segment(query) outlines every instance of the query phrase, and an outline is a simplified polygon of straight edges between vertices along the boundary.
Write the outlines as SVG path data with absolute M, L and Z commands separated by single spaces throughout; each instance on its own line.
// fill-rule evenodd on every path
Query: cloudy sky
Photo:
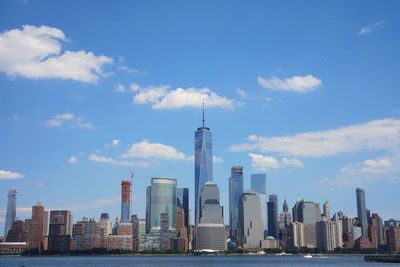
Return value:
M 73 1 L 69 3 L 58 1 L 4 0 L 0 4 L 0 234 L 3 230 L 8 188 L 17 187 L 18 218 L 30 218 L 30 207 L 39 201 L 49 209 L 71 209 L 76 219 L 86 216 L 98 218 L 101 212 L 109 212 L 113 219 L 120 214 L 120 180 L 129 176 L 130 169 L 134 169 L 133 210 L 143 218 L 145 207 L 145 187 L 150 184 L 151 177 L 175 177 L 180 187 L 194 188 L 194 132 L 201 123 L 201 105 L 204 97 L 206 108 L 206 123 L 213 131 L 214 177 L 220 188 L 227 222 L 228 182 L 231 166 L 244 165 L 246 189 L 251 173 L 267 172 L 268 192 L 278 194 L 280 208 L 285 196 L 292 207 L 298 195 L 319 202 L 330 201 L 332 211 L 342 210 L 349 216 L 356 216 L 355 187 L 360 186 L 366 189 L 367 207 L 384 218 L 400 218 L 398 191 L 400 187 L 400 91 L 398 78 L 400 71 L 400 3 L 396 1 L 323 1 L 190 1 Z

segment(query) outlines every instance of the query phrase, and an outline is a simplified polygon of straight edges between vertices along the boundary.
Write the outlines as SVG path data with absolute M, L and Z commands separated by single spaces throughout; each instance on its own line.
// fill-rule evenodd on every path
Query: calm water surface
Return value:
M 364 262 L 362 256 L 317 257 L 310 259 L 306 259 L 300 256 L 202 256 L 192 256 L 188 257 L 182 256 L 99 256 L 95 257 L 89 256 L 77 257 L 0 257 L 0 267 L 19 267 L 23 266 L 28 267 L 88 267 L 131 267 L 135 266 L 146 267 L 163 267 L 188 266 L 192 267 L 205 266 L 209 267 L 214 266 L 221 266 L 232 267 L 239 266 L 241 267 L 248 266 L 252 267 L 259 266 L 333 266 L 337 267 L 344 266 L 400 266 L 399 264 L 368 263 Z

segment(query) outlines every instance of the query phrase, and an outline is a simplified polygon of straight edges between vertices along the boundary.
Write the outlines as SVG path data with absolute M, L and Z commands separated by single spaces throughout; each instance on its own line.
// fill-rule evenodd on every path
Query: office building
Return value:
M 296 221 L 290 224 L 288 228 L 288 232 L 287 247 L 294 249 L 295 248 L 299 248 L 304 247 L 306 246 L 305 241 L 304 225 L 300 222 Z
M 8 233 L 11 229 L 14 222 L 16 218 L 16 196 L 17 192 L 15 188 L 11 188 L 8 192 L 8 196 L 7 207 L 5 223 L 4 228 L 4 239 L 6 240 Z
M 377 213 L 373 213 L 371 216 L 370 224 L 368 228 L 368 231 L 369 239 L 374 247 L 377 248 L 381 247 L 385 245 L 384 234 L 384 229 L 382 220 Z
M 243 183 L 243 166 L 235 166 L 231 168 L 231 176 L 229 179 L 229 213 L 230 239 L 236 243 L 237 237 L 238 217 L 239 201 L 240 197 L 243 193 L 244 188 Z
M 187 228 L 189 225 L 189 188 L 177 188 L 177 194 L 176 192 L 177 198 L 177 208 L 182 208 L 184 213 L 184 226 Z
M 326 218 L 322 218 L 324 219 L 316 223 L 316 240 L 317 246 L 321 251 L 322 252 L 333 252 L 336 248 L 341 246 L 341 244 L 338 244 L 340 232 L 338 228 L 338 224 L 336 222 Z
M 365 191 L 363 189 L 359 188 L 356 189 L 357 209 L 357 215 L 360 227 L 361 227 L 362 235 L 363 236 L 366 238 L 368 238 L 368 223 L 366 207 L 365 195 Z
M 70 244 L 72 232 L 72 215 L 70 211 L 66 210 L 51 210 L 50 213 L 49 236 L 48 237 L 48 249 L 50 253 L 67 253 L 70 249 Z
M 394 253 L 399 253 L 400 251 L 400 228 L 398 227 L 391 226 L 387 229 L 386 230 L 386 235 L 387 245 L 389 252 Z
M 258 194 L 261 206 L 261 215 L 263 227 L 264 235 L 263 233 L 264 239 L 267 237 L 268 227 L 268 220 L 267 216 L 268 212 L 267 202 L 268 202 L 267 196 L 266 179 L 266 174 L 252 174 L 250 180 L 251 186 L 250 190 Z
M 148 190 L 148 195 L 149 199 L 145 202 L 150 204 L 146 209 L 150 217 L 145 219 L 150 221 L 148 226 L 150 232 L 159 232 L 161 229 L 161 213 L 168 213 L 169 219 L 169 232 L 176 232 L 176 206 L 177 202 L 176 195 L 176 187 L 177 183 L 176 179 L 162 178 L 151 178 L 151 186 Z
M 326 219 L 330 220 L 331 219 L 330 206 L 329 202 L 327 200 L 323 205 L 323 215 Z
M 126 180 L 122 180 L 121 185 L 121 222 L 130 222 L 130 218 L 131 198 L 131 186 L 132 186 L 130 181 L 125 179 Z
M 226 248 L 225 229 L 223 217 L 223 209 L 220 204 L 220 197 L 219 190 L 217 184 L 211 181 L 207 181 L 204 185 L 201 191 L 200 198 L 200 203 L 199 222 L 196 228 L 196 249 L 200 249 L 225 250 Z
M 261 216 L 261 206 L 259 196 L 254 192 L 249 191 L 242 194 L 239 203 L 239 216 L 238 239 L 238 245 L 245 249 L 255 250 L 260 248 L 261 242 L 264 238 L 263 228 Z
M 267 216 L 268 220 L 268 236 L 272 236 L 276 239 L 280 238 L 279 237 L 278 218 L 278 196 L 276 195 L 269 195 L 269 200 L 267 204 L 268 214 Z
M 35 204 L 37 205 L 32 206 L 32 214 L 31 219 L 26 222 L 25 226 L 27 227 L 28 245 L 29 248 L 36 248 L 40 251 L 43 251 L 45 248 L 44 242 L 44 238 L 47 234 L 48 218 L 48 213 L 44 210 L 44 206 L 39 203 Z
M 293 214 L 293 222 L 299 222 L 303 223 L 304 235 L 304 240 L 305 246 L 310 247 L 316 247 L 316 233 L 315 226 L 317 222 L 321 220 L 321 213 L 319 204 L 309 200 L 302 199 L 302 200 L 298 199 L 295 205 L 292 210 Z
M 194 161 L 195 169 L 195 195 L 194 193 L 195 201 L 195 227 L 199 222 L 200 217 L 199 213 L 200 207 L 200 195 L 203 185 L 208 181 L 213 181 L 213 165 L 212 142 L 212 133 L 209 128 L 205 126 L 204 111 L 204 105 L 203 108 L 203 113 L 202 126 L 198 128 L 195 134 L 195 163 Z

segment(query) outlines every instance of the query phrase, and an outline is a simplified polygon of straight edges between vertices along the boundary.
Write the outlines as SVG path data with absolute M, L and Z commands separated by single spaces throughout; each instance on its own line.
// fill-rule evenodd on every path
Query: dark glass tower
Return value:
M 199 224 L 199 216 L 200 204 L 199 200 L 201 191 L 204 184 L 208 181 L 213 181 L 213 168 L 212 145 L 212 134 L 209 127 L 205 127 L 204 112 L 204 105 L 203 107 L 203 114 L 202 127 L 199 127 L 195 133 L 195 225 Z
M 182 208 L 184 211 L 184 223 L 185 227 L 188 227 L 189 225 L 189 189 L 187 188 L 177 188 L 177 208 Z
M 362 235 L 363 236 L 367 238 L 368 238 L 368 224 L 366 207 L 365 198 L 365 191 L 362 189 L 361 188 L 357 188 L 356 190 L 357 206 L 357 210 L 358 220 L 361 227 Z
M 278 196 L 276 195 L 269 195 L 269 202 L 267 203 L 268 213 L 268 236 L 272 236 L 276 239 L 278 239 L 279 235 L 278 222 Z
M 237 232 L 239 217 L 238 218 L 239 206 L 239 202 L 240 198 L 243 193 L 244 189 L 243 182 L 243 166 L 236 166 L 231 168 L 231 176 L 229 179 L 229 215 L 230 233 L 230 237 L 232 241 L 237 241 Z

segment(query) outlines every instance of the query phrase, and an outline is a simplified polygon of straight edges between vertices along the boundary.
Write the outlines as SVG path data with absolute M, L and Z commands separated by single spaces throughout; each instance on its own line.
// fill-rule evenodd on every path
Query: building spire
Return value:
M 202 99 L 202 126 L 204 129 L 205 125 L 205 111 L 204 100 L 204 96 Z

